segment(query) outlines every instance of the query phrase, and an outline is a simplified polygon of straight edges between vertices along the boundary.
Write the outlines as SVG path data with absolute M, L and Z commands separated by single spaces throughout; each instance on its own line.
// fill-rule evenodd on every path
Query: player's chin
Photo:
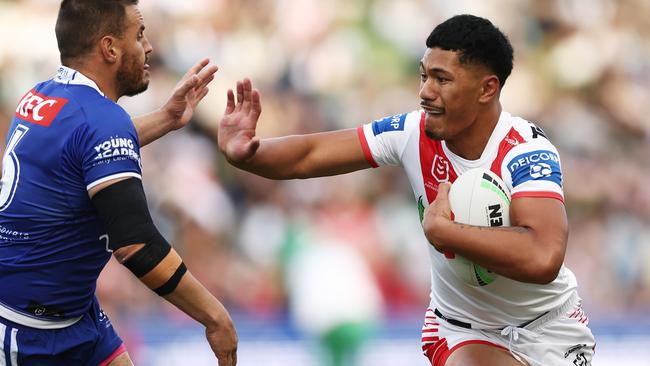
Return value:
M 425 119 L 425 133 L 429 138 L 437 140 L 441 140 L 445 139 L 445 124 L 443 120 L 440 115 L 435 115 L 427 113 Z
M 126 89 L 124 93 L 123 94 L 130 97 L 137 95 L 147 90 L 148 89 L 149 81 L 148 79 L 143 79 L 139 84 L 135 85 L 134 85 L 130 88 Z

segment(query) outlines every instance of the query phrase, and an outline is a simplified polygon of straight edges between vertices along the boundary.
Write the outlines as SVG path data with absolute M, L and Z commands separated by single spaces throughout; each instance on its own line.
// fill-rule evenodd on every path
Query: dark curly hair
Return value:
M 471 15 L 464 14 L 455 16 L 436 26 L 426 40 L 426 47 L 431 48 L 438 48 L 449 51 L 457 51 L 459 55 L 459 63 L 464 64 L 476 63 L 487 67 L 496 74 L 502 87 L 513 69 L 513 49 L 507 37 L 487 19 Z
M 125 6 L 138 5 L 138 0 L 62 0 L 56 24 L 55 30 L 61 61 L 65 65 L 71 61 L 87 54 L 93 47 L 96 42 L 106 35 L 121 37 L 125 29 L 126 15 Z

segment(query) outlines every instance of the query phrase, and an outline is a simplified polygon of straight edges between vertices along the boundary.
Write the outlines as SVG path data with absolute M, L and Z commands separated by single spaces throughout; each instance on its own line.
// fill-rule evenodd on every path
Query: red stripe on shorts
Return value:
M 126 347 L 125 349 L 124 344 L 120 344 L 120 346 L 110 355 L 105 360 L 101 362 L 98 366 L 106 366 L 116 358 L 121 355 L 121 354 L 126 352 Z

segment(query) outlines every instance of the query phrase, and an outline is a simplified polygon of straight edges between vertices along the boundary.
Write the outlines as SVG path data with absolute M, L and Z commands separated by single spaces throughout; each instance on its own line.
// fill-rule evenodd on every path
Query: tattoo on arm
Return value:
M 518 226 L 495 227 L 490 227 L 476 226 L 458 223 L 455 224 L 460 226 L 460 230 L 465 229 L 465 230 L 469 229 L 473 229 L 482 231 L 487 230 L 494 230 L 494 229 L 512 232 L 519 233 L 523 233 L 521 234 L 528 232 L 528 229 L 524 227 Z

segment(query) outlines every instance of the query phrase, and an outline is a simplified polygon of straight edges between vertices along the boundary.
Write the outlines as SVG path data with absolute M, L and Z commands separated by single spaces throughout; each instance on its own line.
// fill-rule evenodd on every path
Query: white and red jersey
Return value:
M 406 172 L 421 211 L 436 198 L 439 183 L 453 182 L 459 175 L 472 168 L 482 168 L 489 169 L 502 178 L 510 190 L 513 200 L 522 197 L 550 197 L 563 201 L 562 178 L 559 155 L 556 149 L 548 140 L 541 129 L 527 121 L 503 112 L 480 158 L 476 160 L 467 160 L 451 152 L 444 142 L 426 137 L 424 130 L 424 111 L 414 111 L 375 121 L 358 128 L 359 136 L 367 159 L 373 167 L 384 165 L 401 165 Z M 500 328 L 507 325 L 520 325 L 565 303 L 576 290 L 577 284 L 574 274 L 563 265 L 556 279 L 548 284 L 542 285 L 519 282 L 500 276 L 489 285 L 477 287 L 465 283 L 451 272 L 447 258 L 433 247 L 429 246 L 432 280 L 431 306 L 440 310 L 445 316 L 472 324 L 475 328 Z

